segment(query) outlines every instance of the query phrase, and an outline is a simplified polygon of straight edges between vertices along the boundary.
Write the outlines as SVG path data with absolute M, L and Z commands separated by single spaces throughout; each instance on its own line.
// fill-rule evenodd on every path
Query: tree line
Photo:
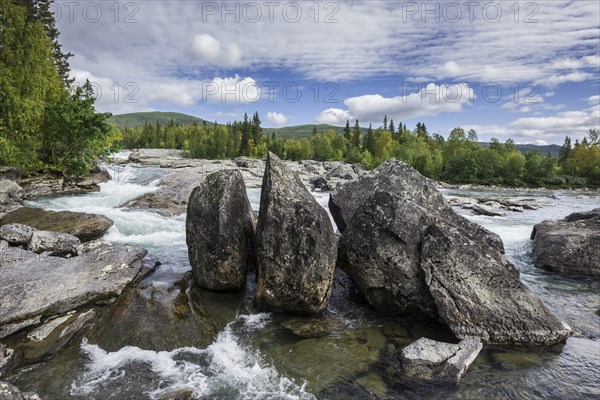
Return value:
M 503 143 L 494 138 L 487 147 L 479 143 L 477 133 L 473 130 L 466 132 L 460 127 L 453 129 L 447 138 L 429 131 L 424 123 L 419 122 L 412 130 L 402 123 L 397 123 L 384 117 L 383 124 L 377 128 L 369 127 L 366 134 L 362 135 L 358 119 L 352 126 L 348 120 L 342 134 L 338 134 L 332 129 L 326 132 L 318 132 L 315 126 L 311 137 L 300 138 L 280 138 L 273 132 L 264 134 L 258 112 L 249 117 L 246 113 L 243 119 L 224 125 L 203 123 L 190 125 L 170 124 L 146 124 L 141 128 L 128 128 L 123 130 L 123 148 L 171 148 L 183 150 L 192 158 L 221 159 L 242 156 L 264 158 L 269 150 L 284 159 L 293 160 L 343 161 L 351 163 L 359 163 L 372 169 L 391 157 L 406 162 L 428 177 L 453 183 L 474 183 L 488 185 L 570 187 L 600 186 L 600 144 L 597 130 L 590 130 L 585 138 L 572 144 L 570 138 L 566 138 L 559 157 L 541 153 L 536 150 L 523 154 L 517 149 L 513 140 L 509 139 Z
M 111 114 L 96 113 L 94 92 L 88 81 L 78 88 L 70 77 L 69 59 L 73 54 L 63 52 L 58 39 L 59 34 L 50 7 L 52 0 L 0 0 L 0 165 L 10 165 L 27 171 L 48 170 L 71 174 L 84 173 L 94 167 L 98 158 L 109 154 L 112 146 L 120 140 L 120 132 L 106 121 Z

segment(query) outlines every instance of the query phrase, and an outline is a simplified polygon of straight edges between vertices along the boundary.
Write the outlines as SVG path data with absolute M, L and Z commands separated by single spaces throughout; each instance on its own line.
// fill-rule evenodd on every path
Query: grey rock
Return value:
M 485 342 L 496 343 L 515 343 L 548 344 L 559 342 L 569 336 L 570 328 L 552 315 L 539 298 L 520 282 L 516 268 L 497 249 L 475 238 L 469 238 L 463 233 L 469 226 L 439 222 L 430 227 L 422 243 L 421 250 L 421 267 L 425 274 L 426 283 L 435 301 L 440 319 L 446 323 L 458 338 L 479 337 Z
M 40 259 L 41 256 L 35 253 L 28 250 L 23 249 L 22 247 L 10 246 L 8 242 L 0 240 L 0 266 L 9 264 L 16 261 L 24 261 L 30 259 Z
M 48 257 L 42 262 L 36 259 L 10 263 L 10 267 L 2 267 L 2 285 L 0 285 L 0 299 L 11 299 L 11 302 L 0 302 L 0 338 L 11 334 L 23 328 L 39 323 L 40 318 L 60 315 L 86 305 L 104 304 L 116 298 L 138 274 L 142 266 L 142 259 L 147 254 L 146 250 L 126 245 L 114 245 L 102 247 L 78 257 L 67 259 L 56 257 Z
M 13 358 L 14 350 L 7 348 L 2 344 L 0 344 L 0 378 L 4 375 L 12 368 L 13 362 Z
M 18 223 L 30 226 L 36 229 L 70 234 L 76 236 L 83 242 L 96 239 L 102 237 L 113 224 L 112 220 L 102 215 L 67 211 L 62 211 L 58 212 L 45 210 L 38 208 L 23 207 L 6 214 L 0 221 L 0 226 L 14 223 Z
M 22 245 L 26 245 L 30 242 L 32 235 L 36 229 L 24 224 L 13 223 L 0 226 L 0 239 L 7 241 L 9 244 L 17 246 Z
M 391 314 L 410 313 L 441 318 L 459 338 L 478 336 L 484 341 L 498 343 L 555 343 L 569 336 L 570 329 L 552 316 L 540 300 L 521 284 L 517 268 L 505 259 L 503 244 L 499 236 L 455 213 L 436 189 L 434 183 L 403 163 L 388 161 L 373 175 L 346 184 L 331 195 L 332 210 L 337 209 L 337 220 L 347 224 L 339 243 L 338 264 L 350 276 L 361 295 L 376 309 Z
M 74 247 L 74 255 L 80 256 L 91 251 L 98 250 L 100 248 L 113 245 L 109 242 L 101 239 L 96 239 L 98 240 L 94 240 L 76 245 Z
M 472 210 L 477 214 L 488 216 L 505 216 L 506 214 L 499 207 L 495 207 L 490 205 L 479 204 L 475 204 L 474 206 L 473 204 Z
M 52 318 L 48 320 L 28 333 L 25 339 L 18 344 L 16 348 L 19 352 L 22 359 L 19 361 L 26 364 L 40 362 L 53 356 L 61 350 L 80 332 L 91 322 L 97 314 L 93 309 L 82 313 L 70 312 L 63 316 Z
M 29 392 L 25 392 L 23 393 L 17 388 L 11 384 L 7 382 L 0 381 L 0 400 L 42 400 L 37 394 Z
M 413 168 L 406 164 L 392 159 L 384 163 L 373 171 L 373 175 L 367 175 L 357 180 L 348 182 L 331 193 L 329 203 L 329 208 L 339 230 L 343 233 L 354 214 L 365 201 L 376 191 L 385 191 L 392 192 L 407 200 L 412 201 L 417 205 L 424 206 L 432 210 L 441 210 L 451 208 L 446 203 L 442 195 L 437 191 L 435 182 L 415 172 Z
M 341 164 L 334 168 L 326 174 L 326 179 L 330 179 L 353 180 L 358 178 L 358 175 L 350 164 Z
M 381 191 L 374 194 L 358 209 L 339 241 L 338 266 L 351 277 L 356 287 L 370 305 L 379 311 L 393 315 L 402 313 L 425 314 L 433 317 L 437 316 L 435 304 L 426 286 L 423 272 L 420 267 L 420 239 L 423 235 L 422 230 L 432 222 L 427 210 L 395 194 Z
M 326 307 L 332 291 L 336 254 L 336 239 L 332 225 L 326 212 L 306 189 L 297 174 L 289 170 L 279 158 L 270 152 L 264 175 L 259 218 L 257 228 L 257 257 L 258 279 L 254 304 L 262 308 L 281 312 L 314 313 L 320 311 Z
M 439 383 L 449 383 L 458 384 L 470 365 L 476 358 L 482 348 L 482 344 L 480 340 L 476 338 L 471 338 L 463 339 L 460 343 L 455 344 L 440 342 L 425 338 L 421 338 L 403 349 L 401 354 L 402 372 L 405 376 L 415 379 Z
M 538 266 L 555 272 L 559 274 L 571 277 L 585 276 L 600 279 L 600 208 L 591 211 L 574 213 L 569 215 L 562 220 L 556 221 L 544 221 L 534 226 L 532 233 L 534 262 Z
M 21 207 L 23 200 L 24 196 L 24 192 L 21 186 L 15 182 L 11 180 L 5 179 L 0 179 L 0 212 L 4 213 L 15 209 Z
M 245 283 L 248 266 L 254 264 L 254 231 L 256 223 L 253 211 L 246 194 L 246 188 L 240 172 L 236 170 L 217 172 L 209 175 L 203 183 L 193 190 L 188 203 L 186 225 L 186 237 L 189 258 L 194 278 L 200 287 L 213 290 L 240 289 Z
M 44 252 L 49 252 L 53 255 L 62 256 L 75 253 L 75 247 L 80 244 L 80 240 L 75 236 L 65 233 L 61 233 L 49 231 L 43 231 L 37 230 L 32 233 L 31 239 L 28 245 L 28 249 L 33 252 L 38 254 Z

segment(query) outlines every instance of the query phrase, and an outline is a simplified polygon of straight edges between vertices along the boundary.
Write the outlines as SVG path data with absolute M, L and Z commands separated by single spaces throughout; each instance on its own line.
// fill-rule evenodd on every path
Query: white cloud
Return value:
M 322 124 L 328 124 L 336 126 L 342 126 L 346 124 L 346 121 L 350 121 L 355 119 L 348 111 L 337 108 L 331 108 L 324 110 L 315 117 L 315 122 Z
M 600 95 L 596 95 L 588 98 L 588 102 L 590 106 L 595 106 L 600 104 Z
M 277 112 L 269 112 L 266 114 L 266 118 L 268 122 L 276 127 L 281 127 L 286 125 L 288 121 L 288 119 L 284 114 Z
M 463 110 L 463 106 L 474 100 L 475 96 L 473 91 L 467 84 L 443 85 L 430 84 L 422 86 L 418 92 L 406 95 L 387 98 L 377 94 L 366 95 L 348 98 L 344 102 L 348 109 L 344 110 L 332 108 L 323 111 L 316 118 L 317 122 L 338 125 L 344 124 L 346 120 L 357 119 L 364 123 L 377 123 L 382 120 L 384 115 L 397 120 L 427 116 L 434 116 L 444 112 L 459 112 Z
M 518 143 L 561 143 L 565 136 L 570 136 L 573 140 L 583 138 L 588 130 L 592 128 L 600 129 L 600 104 L 586 109 L 560 112 L 554 115 L 541 117 L 531 117 L 519 118 L 504 125 L 468 125 L 462 128 L 469 129 L 475 129 L 483 140 L 489 140 L 492 136 L 501 139 L 513 138 Z
M 190 52 L 194 60 L 196 60 L 205 65 L 214 65 L 219 66 L 232 67 L 240 65 L 242 53 L 237 43 L 231 41 L 224 45 L 210 34 L 196 34 L 193 39 Z

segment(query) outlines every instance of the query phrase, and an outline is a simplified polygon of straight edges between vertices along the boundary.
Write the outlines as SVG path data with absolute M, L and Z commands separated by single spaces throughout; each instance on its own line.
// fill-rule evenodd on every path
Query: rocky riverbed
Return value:
M 169 177 L 179 173 L 182 178 L 195 168 L 200 168 L 195 177 L 201 181 L 214 170 L 203 172 L 204 166 L 225 164 L 243 170 L 255 160 L 241 160 L 222 162 L 184 160 L 174 154 L 168 164 L 132 161 L 124 153 L 119 164 L 107 166 L 114 180 L 100 184 L 101 191 L 84 195 L 25 200 L 25 205 L 59 211 L 81 211 L 105 215 L 115 223 L 102 238 L 117 244 L 141 246 L 162 263 L 155 272 L 122 294 L 102 316 L 102 323 L 80 331 L 79 336 L 48 361 L 15 371 L 6 378 L 24 391 L 34 391 L 46 399 L 102 399 L 117 395 L 123 398 L 172 398 L 176 394 L 191 397 L 242 398 L 293 398 L 306 399 L 450 397 L 474 398 L 491 397 L 508 390 L 517 397 L 537 398 L 598 395 L 600 388 L 595 383 L 598 361 L 598 283 L 592 280 L 569 280 L 536 268 L 532 264 L 529 234 L 534 224 L 548 218 L 561 218 L 573 211 L 591 209 L 598 197 L 580 192 L 482 191 L 443 188 L 443 195 L 478 199 L 532 198 L 545 205 L 541 208 L 507 212 L 505 216 L 474 215 L 469 209 L 454 207 L 460 213 L 500 235 L 504 242 L 508 259 L 519 269 L 522 283 L 543 300 L 550 311 L 573 328 L 573 334 L 565 344 L 539 348 L 503 346 L 484 347 L 456 389 L 401 379 L 401 350 L 419 338 L 424 337 L 451 344 L 458 342 L 451 330 L 434 320 L 417 320 L 408 317 L 383 315 L 367 305 L 348 276 L 338 269 L 335 274 L 332 295 L 324 314 L 311 317 L 259 312 L 253 305 L 256 278 L 251 271 L 244 291 L 217 293 L 198 288 L 191 277 L 185 241 L 185 216 L 178 211 L 187 207 L 187 198 L 184 204 L 165 203 L 166 207 L 128 207 L 133 199 L 154 194 L 171 185 Z M 289 163 L 289 168 L 299 168 L 302 182 L 320 204 L 326 206 L 329 193 L 317 187 L 336 180 L 320 173 L 314 178 L 301 163 Z M 259 178 L 244 175 L 251 207 L 257 212 L 260 197 Z M 345 165 L 360 177 L 368 172 Z M 331 171 L 324 163 L 316 163 L 318 170 Z

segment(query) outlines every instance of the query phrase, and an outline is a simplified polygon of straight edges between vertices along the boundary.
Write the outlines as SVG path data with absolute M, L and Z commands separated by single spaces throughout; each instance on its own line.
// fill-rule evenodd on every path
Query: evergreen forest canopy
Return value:
M 146 148 L 164 148 L 184 150 L 192 158 L 222 159 L 243 156 L 264 158 L 269 150 L 284 159 L 293 160 L 312 159 L 322 161 L 334 160 L 361 164 L 371 169 L 391 157 L 407 162 L 428 177 L 455 183 L 472 183 L 516 186 L 527 185 L 531 186 L 568 187 L 600 186 L 600 143 L 598 130 L 590 129 L 583 140 L 573 142 L 567 137 L 557 157 L 534 150 L 523 154 L 510 138 L 504 144 L 493 138 L 488 147 L 478 142 L 477 133 L 473 130 L 466 132 L 461 128 L 453 129 L 448 138 L 429 133 L 424 123 L 418 123 L 412 131 L 401 123 L 396 124 L 385 116 L 382 126 L 374 130 L 370 125 L 365 135 L 361 134 L 361 128 L 358 120 L 351 126 L 348 120 L 342 134 L 338 134 L 332 129 L 320 133 L 315 126 L 311 138 L 280 138 L 275 132 L 264 134 L 259 115 L 255 113 L 250 117 L 246 114 L 242 120 L 224 125 L 206 123 L 186 125 L 176 123 L 172 120 L 166 125 L 145 123 L 143 128 L 125 128 L 122 133 L 124 147 L 129 149 Z
M 97 113 L 94 106 L 95 100 L 92 88 L 89 82 L 77 88 L 69 76 L 70 70 L 68 60 L 73 54 L 63 52 L 58 41 L 59 33 L 55 26 L 54 16 L 50 11 L 51 0 L 0 0 L 0 164 L 10 165 L 28 171 L 34 171 L 44 169 L 71 174 L 85 173 L 94 167 L 98 158 L 107 155 L 119 139 L 119 131 L 106 122 L 110 114 Z
M 258 113 L 225 125 L 209 124 L 204 120 L 192 118 L 191 125 L 180 123 L 145 123 L 143 127 L 124 127 L 122 132 L 109 122 L 110 113 L 96 113 L 94 94 L 90 82 L 78 88 L 70 77 L 69 57 L 73 54 L 63 52 L 58 39 L 59 34 L 50 7 L 52 0 L 0 0 L 0 165 L 10 165 L 26 171 L 50 170 L 67 174 L 85 173 L 95 166 L 97 160 L 122 146 L 128 148 L 171 148 L 184 150 L 190 157 L 216 159 L 244 156 L 263 158 L 269 150 L 287 160 L 342 160 L 371 168 L 392 157 L 407 162 L 425 175 L 448 182 L 566 187 L 575 186 L 600 186 L 600 143 L 597 129 L 589 130 L 586 138 L 573 144 L 568 136 L 557 158 L 534 151 L 523 155 L 511 140 L 501 143 L 495 139 L 486 147 L 477 142 L 477 132 L 454 128 L 447 138 L 429 132 L 423 122 L 411 130 L 404 124 L 385 119 L 379 128 L 361 128 L 358 120 L 337 132 L 333 128 L 320 133 L 315 125 L 311 138 L 279 137 L 275 134 L 264 134 Z

